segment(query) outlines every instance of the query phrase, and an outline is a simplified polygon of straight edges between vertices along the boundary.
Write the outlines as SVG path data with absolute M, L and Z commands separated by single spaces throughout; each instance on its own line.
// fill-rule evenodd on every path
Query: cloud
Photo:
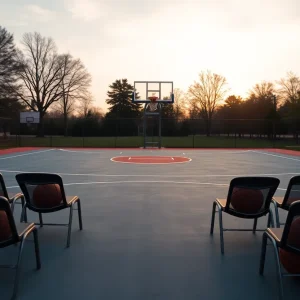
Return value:
M 32 23 L 32 20 L 40 22 L 48 22 L 54 19 L 55 17 L 55 12 L 52 11 L 41 7 L 37 5 L 26 5 L 24 9 L 24 12 L 22 16 L 22 20 L 26 22 L 27 21 L 31 21 Z
M 93 21 L 97 20 L 108 13 L 108 5 L 102 1 L 101 2 L 94 0 L 65 0 L 65 4 L 66 8 L 72 15 L 73 19 L 78 19 L 89 22 L 89 21 Z
M 64 0 L 66 10 L 70 12 L 73 18 L 81 20 L 88 22 L 93 21 L 100 19 L 120 21 L 136 19 L 137 18 L 151 17 L 153 14 L 158 13 L 163 9 L 179 4 L 182 0 L 153 0 L 149 2 L 134 0 Z

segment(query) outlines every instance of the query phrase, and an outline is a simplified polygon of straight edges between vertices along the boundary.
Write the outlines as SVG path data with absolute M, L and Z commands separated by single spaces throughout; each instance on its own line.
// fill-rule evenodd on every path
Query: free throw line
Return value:
M 207 182 L 203 182 L 183 181 L 101 181 L 95 182 L 84 182 L 68 183 L 64 183 L 64 186 L 81 185 L 87 185 L 106 184 L 127 184 L 132 183 L 130 184 L 141 183 L 145 183 L 164 184 L 168 183 L 171 184 L 177 184 L 196 185 L 203 185 L 221 187 L 228 187 L 229 185 L 230 184 L 226 184 Z M 9 189 L 19 188 L 19 186 L 10 186 L 6 188 Z M 285 190 L 287 189 L 282 188 L 278 188 L 278 190 L 286 191 Z

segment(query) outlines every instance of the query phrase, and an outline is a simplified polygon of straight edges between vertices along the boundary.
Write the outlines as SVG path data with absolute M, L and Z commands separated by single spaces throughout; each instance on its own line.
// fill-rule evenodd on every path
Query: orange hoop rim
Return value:
M 152 102 L 156 102 L 158 98 L 157 96 L 152 96 L 148 98 L 150 99 L 149 100 Z

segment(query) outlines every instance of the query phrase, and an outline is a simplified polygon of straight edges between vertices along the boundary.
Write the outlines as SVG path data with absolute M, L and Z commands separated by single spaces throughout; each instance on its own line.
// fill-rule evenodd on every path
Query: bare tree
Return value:
M 226 78 L 220 75 L 215 74 L 209 71 L 199 73 L 199 80 L 194 82 L 194 84 L 190 86 L 188 92 L 191 100 L 194 106 L 197 105 L 201 115 L 206 123 L 206 132 L 207 136 L 210 136 L 212 119 L 218 105 L 224 98 L 226 91 L 225 87 L 227 83 Z
M 88 117 L 89 111 L 92 109 L 94 100 L 92 94 L 89 92 L 85 93 L 87 94 L 82 95 L 82 96 L 79 100 L 78 107 L 77 111 L 79 115 L 80 116 L 84 118 Z
M 282 100 L 287 101 L 292 103 L 298 100 L 299 99 L 300 89 L 300 79 L 297 75 L 292 72 L 288 72 L 286 78 L 282 78 L 277 82 L 278 86 L 278 90 L 277 90 L 279 95 Z
M 273 83 L 272 82 L 268 82 L 264 81 L 263 82 L 255 84 L 255 86 L 250 90 L 249 95 L 250 93 L 250 98 L 255 98 L 260 99 L 267 98 L 271 96 L 275 93 L 275 87 Z
M 43 122 L 44 116 L 48 108 L 62 97 L 63 93 L 61 85 L 67 73 L 66 72 L 68 69 L 64 67 L 65 62 L 61 57 L 57 55 L 55 43 L 52 39 L 43 37 L 38 33 L 26 33 L 23 38 L 22 43 L 24 48 L 24 52 L 19 51 L 18 56 L 18 60 L 21 66 L 18 74 L 23 84 L 23 89 L 18 95 L 31 109 L 40 113 L 40 121 L 38 133 L 39 136 L 43 136 Z
M 73 59 L 70 54 L 65 54 L 60 57 L 64 61 L 62 69 L 60 71 L 61 75 L 63 78 L 61 84 L 62 96 L 59 102 L 58 100 L 58 105 L 63 114 L 64 120 L 64 130 L 65 136 L 67 136 L 68 126 L 68 118 L 71 113 L 74 112 L 76 103 L 81 100 L 86 98 L 91 82 L 91 77 L 82 62 L 78 59 Z M 62 75 L 67 74 L 64 76 Z
M 186 95 L 181 89 L 177 88 L 175 88 L 174 91 L 174 102 L 173 107 L 175 115 L 175 116 L 177 120 L 181 118 L 185 115 L 187 108 L 187 99 Z

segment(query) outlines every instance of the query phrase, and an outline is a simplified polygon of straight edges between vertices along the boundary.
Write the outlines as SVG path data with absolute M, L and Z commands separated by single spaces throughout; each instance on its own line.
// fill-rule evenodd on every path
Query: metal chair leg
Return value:
M 39 215 L 40 227 L 43 227 L 43 222 L 42 213 L 39 213 Z
M 11 299 L 14 300 L 16 299 L 18 289 L 19 279 L 19 275 L 20 273 L 19 268 L 21 261 L 23 249 L 24 244 L 25 240 L 25 236 L 24 236 L 21 241 L 20 244 L 18 257 L 16 267 L 16 273 L 15 277 L 13 290 L 13 294 Z
M 257 224 L 257 218 L 254 219 L 253 230 L 253 234 L 257 233 L 256 232 Z
M 213 235 L 214 229 L 215 216 L 216 208 L 216 202 L 214 201 L 212 210 L 211 223 L 210 235 Z
M 22 208 L 22 210 L 20 220 L 21 224 L 23 222 L 27 222 L 27 218 L 26 207 L 26 203 Z
M 262 275 L 263 275 L 265 262 L 266 253 L 267 241 L 267 234 L 265 231 L 263 234 L 262 243 L 261 252 L 260 263 L 259 274 Z
M 224 244 L 223 229 L 222 214 L 222 210 L 219 206 L 218 208 L 219 218 L 220 235 L 220 241 L 221 253 L 224 254 Z
M 18 200 L 14 198 L 12 202 L 11 203 L 11 210 L 13 214 L 14 212 L 15 202 Z
M 82 223 L 82 217 L 81 206 L 80 199 L 78 199 L 77 204 L 78 211 L 79 225 L 80 230 L 84 229 L 83 228 Z
M 279 213 L 277 202 L 274 200 L 272 200 L 272 202 L 274 206 L 275 213 L 276 223 L 277 228 L 280 228 L 280 224 Z
M 70 246 L 71 230 L 72 226 L 73 210 L 73 203 L 70 208 L 69 222 L 68 227 L 67 245 L 66 247 L 69 248 Z
M 38 232 L 36 228 L 33 230 L 34 240 L 35 251 L 36 261 L 36 266 L 38 270 L 41 268 L 40 252 L 39 249 Z
M 259 271 L 260 275 L 263 275 L 264 269 L 267 244 L 267 242 L 268 238 L 272 243 L 274 250 L 275 257 L 277 270 L 278 275 L 279 291 L 280 292 L 279 297 L 280 300 L 283 300 L 284 296 L 283 295 L 283 290 L 282 275 L 280 262 L 279 258 L 278 249 L 277 245 L 274 239 L 272 237 L 271 238 L 267 232 L 264 232 L 263 237 L 262 248 L 260 262 L 260 267 Z
M 274 219 L 273 213 L 270 207 L 269 211 L 269 215 L 268 224 L 269 228 L 271 226 L 273 228 L 275 228 Z
M 284 296 L 283 295 L 283 288 L 282 277 L 280 261 L 279 259 L 278 248 L 274 239 L 272 237 L 271 239 L 274 250 L 275 257 L 276 261 L 278 277 L 278 281 L 279 285 L 280 295 L 279 299 L 282 300 L 283 300 Z
M 25 200 L 24 196 L 22 196 L 21 198 L 22 210 L 25 206 L 24 215 L 24 220 L 27 224 L 27 212 Z
M 269 211 L 267 224 L 267 228 L 272 228 L 270 227 L 274 228 L 275 224 L 274 226 L 274 221 L 273 214 L 270 208 Z

